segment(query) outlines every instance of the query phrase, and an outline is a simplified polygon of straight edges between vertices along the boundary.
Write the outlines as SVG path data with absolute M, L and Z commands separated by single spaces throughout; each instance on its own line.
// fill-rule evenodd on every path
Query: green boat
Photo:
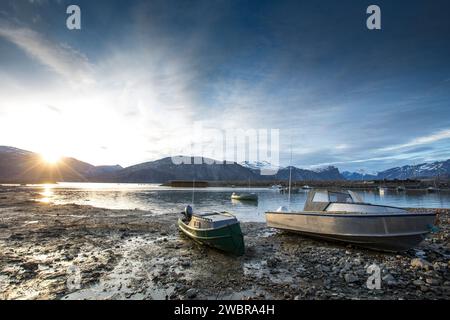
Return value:
M 178 225 L 181 231 L 189 237 L 202 244 L 205 244 L 220 250 L 240 256 L 244 254 L 245 249 L 243 235 L 241 230 L 239 221 L 232 214 L 225 212 L 210 212 L 208 213 L 195 214 L 189 213 L 184 217 L 178 220 Z

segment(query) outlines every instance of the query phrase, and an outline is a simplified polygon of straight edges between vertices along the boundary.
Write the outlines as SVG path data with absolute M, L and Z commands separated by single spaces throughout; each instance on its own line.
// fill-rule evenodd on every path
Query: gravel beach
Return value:
M 393 254 L 372 251 L 342 244 L 319 241 L 267 228 L 264 223 L 241 223 L 246 243 L 246 254 L 241 257 L 233 257 L 195 243 L 179 232 L 176 225 L 177 214 L 156 215 L 151 212 L 138 210 L 113 210 L 74 205 L 56 205 L 32 201 L 32 191 L 18 187 L 0 187 L 0 299 L 448 299 L 450 295 L 450 276 L 449 209 L 439 209 L 439 230 L 431 235 L 418 247 L 403 253 Z M 381 289 L 368 289 L 366 283 L 369 276 L 367 267 L 374 264 L 381 268 Z

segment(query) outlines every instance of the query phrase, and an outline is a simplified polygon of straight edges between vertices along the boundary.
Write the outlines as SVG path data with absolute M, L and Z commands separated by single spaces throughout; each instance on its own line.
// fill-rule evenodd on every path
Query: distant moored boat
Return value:
M 231 199 L 235 200 L 252 201 L 257 201 L 258 199 L 258 198 L 257 194 L 253 193 L 234 193 L 231 195 Z

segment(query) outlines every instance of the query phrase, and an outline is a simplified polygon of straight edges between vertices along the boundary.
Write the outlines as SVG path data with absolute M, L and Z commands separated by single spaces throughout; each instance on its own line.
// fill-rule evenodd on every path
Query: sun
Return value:
M 46 153 L 41 153 L 41 156 L 44 161 L 49 164 L 54 165 L 58 163 L 61 159 L 62 158 L 61 155 L 58 154 L 53 152 L 44 152 Z

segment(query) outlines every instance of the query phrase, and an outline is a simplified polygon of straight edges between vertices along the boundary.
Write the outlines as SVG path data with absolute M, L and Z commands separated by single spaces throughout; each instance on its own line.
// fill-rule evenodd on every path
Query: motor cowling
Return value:
M 192 216 L 193 212 L 193 210 L 191 206 L 189 205 L 187 206 L 186 206 L 184 210 L 184 214 L 188 220 L 190 220 Z

